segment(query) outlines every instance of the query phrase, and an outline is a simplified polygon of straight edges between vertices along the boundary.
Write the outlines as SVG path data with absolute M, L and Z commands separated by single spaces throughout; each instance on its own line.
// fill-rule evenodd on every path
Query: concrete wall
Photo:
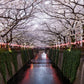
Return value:
M 4 81 L 2 76 L 0 72 L 0 84 L 4 84 Z
M 18 65 L 18 69 L 19 71 L 22 67 L 23 66 L 22 61 L 21 54 L 19 52 L 17 58 Z M 7 81 L 11 78 L 8 73 L 7 67 L 5 65 L 6 69 L 6 79 Z M 1 73 L 0 74 L 0 84 L 5 84 Z M 14 67 L 13 63 L 11 63 L 13 75 L 16 73 Z
M 77 71 L 76 80 L 75 79 L 74 84 L 84 84 L 84 58 L 81 58 L 80 60 L 80 64 Z
M 18 66 L 18 70 L 22 68 L 23 65 L 22 60 L 20 52 L 17 57 Z
M 74 84 L 84 84 L 84 52 L 82 50 L 80 62 L 77 72 L 76 78 L 74 82 Z M 61 71 L 62 70 L 62 66 L 63 58 L 63 50 L 60 50 L 58 61 L 58 67 Z
M 58 66 L 60 70 L 62 70 L 62 66 L 63 60 L 63 51 L 60 51 L 58 61 L 58 65 L 56 66 Z

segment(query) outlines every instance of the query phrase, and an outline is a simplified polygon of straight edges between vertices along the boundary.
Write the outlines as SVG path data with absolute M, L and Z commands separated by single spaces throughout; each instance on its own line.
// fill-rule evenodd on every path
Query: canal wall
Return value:
M 18 65 L 16 66 L 18 66 L 18 70 L 16 71 L 20 70 L 23 65 L 21 55 L 21 53 L 18 53 L 17 58 Z M 6 81 L 8 81 L 11 77 L 8 72 L 6 64 L 5 63 L 6 73 Z M 3 79 L 3 74 L 0 73 L 0 84 L 5 84 L 4 77 Z M 13 64 L 11 61 L 12 71 L 13 75 L 17 73 L 16 72 Z
M 3 59 L 1 58 L 2 56 L 0 57 L 0 61 L 1 63 L 0 63 L 1 65 L 0 65 L 0 84 L 7 84 L 7 81 L 10 80 L 12 76 L 13 77 L 24 65 L 34 57 L 33 51 L 30 49 L 29 50 L 23 50 L 18 52 L 18 51 L 16 55 L 14 55 L 14 53 L 12 54 L 10 52 L 8 55 L 10 54 L 9 58 L 7 58 L 8 60 L 5 59 L 5 61 L 2 61 Z M 9 59 L 12 55 L 14 55 L 12 60 L 10 61 L 10 59 Z M 8 62 L 9 60 L 10 62 Z M 14 56 L 16 56 L 14 57 Z M 1 54 L 0 55 L 1 55 Z M 3 55 L 4 56 L 4 55 Z M 6 56 L 5 56 L 6 57 Z M 15 58 L 16 57 L 16 58 Z
M 84 84 L 84 50 L 82 49 L 83 50 L 79 49 L 81 50 L 81 54 L 80 63 L 77 71 L 76 78 L 73 84 Z M 63 51 L 65 50 L 60 50 L 59 52 L 58 65 L 57 63 L 58 68 L 62 71 L 63 58 Z M 74 59 L 74 61 L 75 61 L 75 60 Z

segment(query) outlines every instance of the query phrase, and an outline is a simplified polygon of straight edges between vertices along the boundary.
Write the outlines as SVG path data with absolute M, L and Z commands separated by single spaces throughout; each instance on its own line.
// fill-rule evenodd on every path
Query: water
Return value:
M 45 52 L 41 51 L 40 51 L 36 57 L 35 59 L 31 60 L 31 64 L 27 64 L 25 67 L 25 68 L 18 72 L 18 74 L 12 79 L 7 83 L 9 84 L 62 84 L 62 83 L 59 78 L 55 69 L 52 67 L 51 62 L 48 58 Z

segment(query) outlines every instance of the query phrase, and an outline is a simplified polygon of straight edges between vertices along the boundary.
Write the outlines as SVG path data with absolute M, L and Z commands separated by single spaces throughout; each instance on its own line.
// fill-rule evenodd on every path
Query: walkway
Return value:
M 26 65 L 26 67 L 22 70 L 17 74 L 17 76 L 12 80 L 13 81 L 7 84 L 62 84 L 58 77 L 56 72 L 54 68 L 52 66 L 50 61 L 47 57 L 45 53 L 42 51 L 40 51 L 38 55 L 39 56 L 35 56 L 37 57 L 31 61 L 33 62 L 30 64 L 30 68 L 28 63 L 28 65 Z

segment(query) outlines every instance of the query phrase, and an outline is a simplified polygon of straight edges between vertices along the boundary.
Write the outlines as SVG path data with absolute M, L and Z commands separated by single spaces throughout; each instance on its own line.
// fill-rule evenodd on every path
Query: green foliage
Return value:
M 0 71 L 3 77 L 5 84 L 6 82 L 6 67 L 4 62 L 5 60 L 4 56 L 0 51 Z
M 5 59 L 5 63 L 6 63 L 9 74 L 11 77 L 13 75 L 12 72 L 11 60 L 11 56 L 8 51 L 4 53 Z
M 69 77 L 70 75 L 71 68 L 69 66 L 71 66 L 71 61 L 73 60 L 70 60 L 70 56 L 71 52 L 67 51 L 64 51 L 63 56 L 63 61 L 62 70 L 64 74 L 64 76 L 65 76 Z M 67 68 L 68 67 L 68 70 Z
M 52 49 L 50 49 L 49 52 L 49 57 L 51 60 L 52 54 Z
M 13 75 L 12 70 L 11 62 L 12 63 L 13 63 L 15 70 L 16 72 L 18 69 L 17 56 L 17 52 L 16 51 L 12 51 L 12 52 L 7 51 L 3 50 L 5 51 L 1 50 L 0 51 L 0 73 L 2 74 L 5 84 L 7 83 L 6 78 L 6 73 L 7 75 L 6 71 L 6 67 L 7 68 L 9 75 L 12 76 Z M 23 63 L 24 63 L 28 62 L 32 57 L 33 59 L 34 54 L 33 56 L 33 49 L 23 49 L 21 50 L 22 54 L 22 59 Z
M 59 50 L 57 48 L 56 52 L 55 63 L 56 67 L 58 63 L 59 54 Z
M 55 65 L 56 67 L 58 63 L 59 54 L 59 50 L 57 48 L 57 51 L 55 47 L 54 49 L 50 49 L 49 52 L 49 57 Z
M 65 50 L 63 54 L 63 62 L 62 69 L 64 76 L 68 78 L 69 79 L 71 83 L 73 83 L 76 77 L 77 69 L 79 65 L 80 61 L 80 54 L 81 54 L 79 50 L 75 50 L 69 51 Z
M 62 69 L 63 75 L 69 79 L 71 83 L 73 83 L 76 77 L 77 70 L 80 62 L 80 57 L 81 53 L 80 50 L 70 50 L 72 51 L 68 50 L 65 50 L 63 53 L 63 60 Z M 59 50 L 57 48 L 57 51 L 54 47 L 53 49 L 50 49 L 49 52 L 49 57 L 55 65 L 56 67 L 58 63 L 59 54 Z
M 23 49 L 21 50 L 22 56 L 21 54 L 23 64 L 24 64 L 30 60 L 34 57 L 33 52 L 33 50 L 31 49 Z
M 27 58 L 28 53 L 27 50 L 23 49 L 21 51 L 21 55 L 23 64 L 25 64 L 26 63 L 28 59 Z
M 13 51 L 11 54 L 10 52 L 12 60 L 16 73 L 18 69 L 18 67 L 17 56 L 17 52 L 16 51 Z
M 34 49 L 28 49 L 28 53 L 31 60 L 34 56 L 33 51 L 33 50 Z
M 56 54 L 56 49 L 53 49 L 52 52 L 53 53 L 52 58 L 52 62 L 56 63 L 55 62 Z
M 6 70 L 6 66 L 8 71 L 8 72 L 11 77 L 13 75 L 12 70 L 11 62 L 13 62 L 15 69 L 16 71 L 17 69 L 17 56 L 15 55 L 18 55 L 14 52 L 9 53 L 9 51 L 5 51 L 4 53 L 4 51 L 0 51 L 0 73 L 2 74 L 5 84 L 7 83 L 6 78 L 6 73 L 7 75 Z

